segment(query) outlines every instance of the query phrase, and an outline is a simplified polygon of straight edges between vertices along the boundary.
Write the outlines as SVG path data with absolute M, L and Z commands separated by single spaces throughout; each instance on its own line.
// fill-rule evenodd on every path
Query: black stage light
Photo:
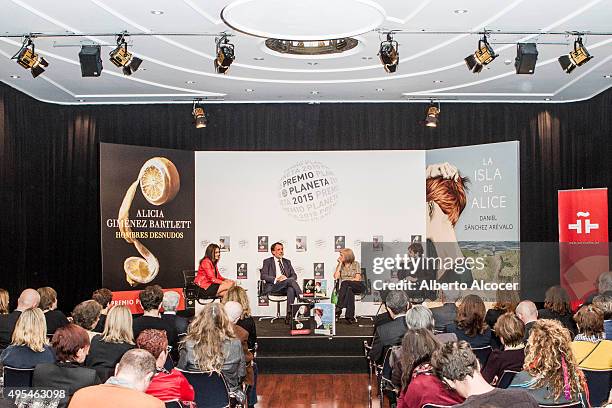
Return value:
M 483 67 L 491 62 L 498 56 L 488 42 L 485 35 L 478 43 L 478 47 L 476 51 L 472 54 L 465 58 L 466 65 L 468 66 L 468 69 L 474 73 L 478 73 L 482 71 Z
M 234 45 L 229 42 L 227 35 L 224 35 L 216 41 L 216 58 L 214 61 L 214 65 L 216 73 L 225 74 L 229 70 L 230 66 L 235 59 Z
M 569 74 L 576 68 L 584 64 L 593 58 L 588 51 L 583 45 L 581 36 L 574 43 L 574 50 L 569 53 L 558 58 L 559 63 L 564 71 Z
M 538 54 L 536 43 L 517 43 L 517 55 L 515 59 L 515 68 L 517 74 L 533 74 L 535 70 Z
M 16 59 L 18 64 L 24 68 L 29 70 L 34 78 L 42 74 L 49 65 L 47 61 L 36 53 L 34 44 L 29 37 L 24 40 L 21 48 L 16 55 L 11 58 Z
M 391 33 L 388 33 L 386 41 L 381 42 L 379 52 L 378 54 L 381 62 L 384 68 L 387 73 L 395 73 L 399 64 L 399 44 L 393 38 Z
M 79 57 L 82 75 L 82 77 L 96 77 L 100 76 L 103 68 L 102 64 L 101 53 L 101 49 L 100 45 L 83 45 L 79 53 Z
M 139 58 L 133 56 L 133 54 L 128 51 L 128 45 L 125 39 L 125 34 L 119 34 L 117 40 L 117 46 L 114 50 L 110 52 L 110 61 L 116 66 L 122 69 L 123 73 L 128 76 L 136 72 L 143 61 Z
M 426 127 L 430 127 L 434 128 L 437 127 L 439 118 L 440 110 L 439 104 L 437 105 L 432 101 L 428 107 L 426 112 L 425 125 Z
M 198 101 L 194 101 L 192 111 L 192 115 L 194 120 L 194 124 L 196 128 L 204 128 L 207 126 L 208 122 L 207 116 L 203 108 L 199 105 Z

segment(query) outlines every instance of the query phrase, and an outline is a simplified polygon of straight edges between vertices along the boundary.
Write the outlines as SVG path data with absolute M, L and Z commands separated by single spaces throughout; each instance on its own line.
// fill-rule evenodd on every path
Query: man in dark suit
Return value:
M 372 342 L 369 357 L 378 363 L 382 363 L 387 349 L 392 346 L 401 344 L 403 337 L 407 330 L 405 317 L 409 303 L 407 295 L 404 291 L 391 291 L 387 294 L 385 303 L 392 320 L 379 326 L 376 330 Z
M 189 323 L 188 319 L 181 316 L 177 316 L 176 311 L 179 303 L 180 297 L 178 293 L 173 291 L 166 291 L 163 296 L 162 306 L 164 310 L 164 312 L 161 317 L 164 320 L 168 322 L 175 327 L 177 336 L 186 335 Z
M 461 293 L 458 291 L 440 291 L 440 299 L 443 303 L 443 306 L 435 307 L 430 309 L 433 315 L 435 324 L 435 330 L 438 332 L 444 332 L 446 325 L 455 321 L 457 314 L 457 307 L 455 302 L 460 298 Z
M 285 321 L 287 325 L 290 322 L 291 304 L 293 304 L 296 296 L 302 293 L 297 281 L 297 275 L 288 259 L 283 258 L 284 252 L 284 248 L 281 243 L 277 242 L 271 245 L 271 252 L 273 256 L 264 260 L 260 278 L 266 282 L 263 294 L 268 295 L 269 293 L 287 295 L 287 313 Z

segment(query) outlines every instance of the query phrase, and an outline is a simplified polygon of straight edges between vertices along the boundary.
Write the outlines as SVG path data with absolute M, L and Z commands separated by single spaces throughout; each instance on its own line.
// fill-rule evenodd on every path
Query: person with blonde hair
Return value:
M 248 345 L 249 349 L 253 349 L 257 340 L 257 335 L 255 321 L 251 314 L 250 302 L 246 290 L 239 286 L 234 286 L 228 290 L 222 302 L 224 304 L 231 301 L 239 302 L 242 307 L 242 313 L 236 324 L 244 329 L 248 332 Z
M 8 291 L 2 288 L 0 288 L 0 316 L 8 315 L 9 313 L 9 295 Z
M 240 340 L 236 338 L 231 323 L 222 305 L 218 303 L 212 303 L 205 306 L 196 316 L 188 328 L 188 332 L 180 352 L 180 358 L 177 367 L 181 369 L 193 371 L 213 371 L 222 373 L 231 391 L 242 396 L 241 385 L 242 381 L 246 374 L 245 358 Z
M 51 335 L 55 332 L 57 328 L 64 326 L 69 323 L 67 318 L 64 313 L 57 309 L 58 304 L 57 293 L 52 287 L 42 287 L 37 289 L 40 297 L 39 307 L 44 313 L 47 326 L 47 334 Z
M 526 390 L 536 399 L 539 404 L 562 404 L 581 401 L 585 404 L 588 390 L 585 378 L 577 363 L 572 349 L 570 332 L 558 320 L 542 319 L 534 322 L 527 344 L 523 370 L 515 376 L 509 388 L 521 388 Z
M 339 251 L 338 263 L 334 275 L 334 280 L 339 281 L 338 302 L 336 306 L 336 315 L 339 316 L 345 308 L 345 320 L 350 324 L 355 323 L 355 294 L 359 294 L 364 292 L 365 288 L 364 284 L 362 280 L 360 264 L 355 259 L 353 251 L 349 248 L 344 248 Z
M 17 304 L 17 308 L 10 313 L 6 318 L 0 319 L 0 349 L 5 349 L 11 342 L 14 329 L 17 321 L 22 312 L 28 309 L 38 307 L 40 299 L 40 296 L 36 290 L 29 288 L 23 290 L 18 299 Z M 8 305 L 8 298 L 7 303 Z
M 3 365 L 18 368 L 34 368 L 37 364 L 46 363 L 52 363 L 56 360 L 52 349 L 48 344 L 46 336 L 46 324 L 43 312 L 39 308 L 25 309 L 19 317 L 12 335 L 12 343 L 0 354 L 0 360 Z
M 124 353 L 131 349 L 135 348 L 135 344 L 133 336 L 132 327 L 133 322 L 130 310 L 125 306 L 120 305 L 112 308 L 107 315 L 103 333 L 93 336 L 88 356 L 85 362 L 86 366 L 95 369 L 102 381 L 105 381 L 113 375 L 116 364 L 119 362 Z

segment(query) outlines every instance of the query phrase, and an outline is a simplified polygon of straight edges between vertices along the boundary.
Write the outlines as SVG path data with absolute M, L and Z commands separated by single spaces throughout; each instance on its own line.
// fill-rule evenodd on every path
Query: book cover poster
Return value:
M 315 287 L 315 280 L 313 279 L 304 279 L 303 282 L 303 296 L 306 297 L 314 297 Z
M 269 241 L 269 237 L 267 236 L 258 236 L 258 252 L 267 252 L 268 250 Z
M 219 247 L 221 252 L 230 252 L 230 236 L 220 236 L 219 239 Z
M 327 297 L 327 281 L 325 280 L 315 280 L 314 293 L 315 297 Z
M 307 335 L 312 333 L 312 323 L 311 310 L 312 306 L 310 304 L 302 303 L 294 303 L 291 307 L 291 326 L 290 335 Z
M 319 263 L 315 263 L 313 264 L 313 268 L 314 278 L 317 279 L 324 279 L 324 263 L 320 262 Z
M 246 279 L 248 278 L 247 271 L 247 263 L 237 263 L 237 275 L 236 273 L 237 279 Z
M 269 300 L 267 296 L 259 296 L 258 299 L 258 306 L 269 306 Z
M 345 236 L 343 235 L 341 236 L 335 236 L 334 241 L 334 245 L 336 253 L 337 252 L 341 251 L 340 250 L 345 248 Z
M 296 239 L 296 252 L 306 252 L 307 248 L 307 237 L 305 236 L 297 236 Z
M 312 313 L 314 321 L 314 330 L 315 334 L 326 335 L 330 336 L 335 335 L 335 306 L 331 303 L 318 303 L 313 306 Z
M 383 250 L 383 236 L 381 235 L 374 235 L 372 239 L 372 250 L 378 252 Z

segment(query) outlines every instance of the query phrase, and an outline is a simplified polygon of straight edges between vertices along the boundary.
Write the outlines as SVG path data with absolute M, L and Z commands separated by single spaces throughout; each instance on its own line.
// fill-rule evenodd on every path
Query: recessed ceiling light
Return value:
M 546 98 L 543 100 L 547 101 L 551 101 L 551 98 Z
M 608 74 L 603 76 L 605 77 L 603 78 L 608 78 L 606 79 L 612 78 L 612 74 Z
M 374 58 L 370 56 L 363 56 L 362 59 L 365 60 L 371 60 Z
M 13 79 L 18 79 L 21 77 L 18 75 L 11 75 L 9 76 Z
M 434 80 L 433 83 L 441 83 L 444 81 L 440 80 Z
M 313 66 L 318 65 L 318 62 L 308 62 L 308 66 L 309 65 Z
M 194 84 L 197 82 L 190 80 L 185 82 L 187 84 Z
M 77 101 L 81 102 L 85 102 L 85 100 L 84 99 L 80 99 Z
M 254 57 L 253 60 L 259 61 L 263 61 L 264 59 L 264 57 Z
M 245 92 L 249 93 L 255 91 L 253 89 L 247 88 L 246 87 Z
M 377 88 L 376 91 L 378 92 L 382 92 L 385 90 L 382 88 Z
M 164 14 L 164 11 L 158 10 L 151 10 L 151 14 L 156 15 L 160 15 Z
M 320 91 L 314 90 L 310 92 L 312 95 L 316 95 L 320 93 L 318 92 Z
M 454 13 L 457 14 L 464 14 L 468 13 L 468 10 L 466 9 L 458 9 L 454 10 Z
M 512 60 L 508 59 L 506 59 L 505 61 L 504 59 L 504 64 L 507 65 L 508 65 L 512 64 Z

